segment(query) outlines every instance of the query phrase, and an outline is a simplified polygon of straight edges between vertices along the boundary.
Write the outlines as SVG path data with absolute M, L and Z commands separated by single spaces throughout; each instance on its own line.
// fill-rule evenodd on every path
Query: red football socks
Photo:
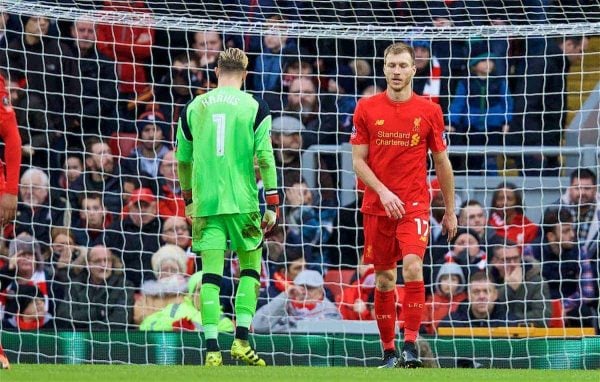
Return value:
M 413 343 L 416 341 L 421 323 L 425 300 L 425 295 L 424 282 L 422 281 L 405 282 L 405 293 L 403 307 L 405 319 L 404 331 L 405 342 L 409 342 Z
M 374 305 L 377 324 L 379 330 L 380 336 L 384 351 L 387 350 L 395 350 L 395 335 L 396 315 L 395 290 L 386 291 L 384 292 L 376 289 L 375 292 Z

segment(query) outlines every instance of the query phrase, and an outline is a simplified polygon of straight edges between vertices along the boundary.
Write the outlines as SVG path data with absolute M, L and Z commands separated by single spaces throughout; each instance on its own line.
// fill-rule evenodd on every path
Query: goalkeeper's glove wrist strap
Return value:
M 268 190 L 266 191 L 265 192 L 265 199 L 267 206 L 267 208 L 272 209 L 276 208 L 280 204 L 279 195 L 277 191 L 278 190 Z

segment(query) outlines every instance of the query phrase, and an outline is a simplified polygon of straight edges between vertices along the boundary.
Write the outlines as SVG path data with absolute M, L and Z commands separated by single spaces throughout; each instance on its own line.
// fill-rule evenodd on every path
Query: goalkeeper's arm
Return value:
M 262 227 L 267 235 L 273 232 L 274 228 L 276 228 L 279 214 L 279 197 L 277 189 L 277 181 L 275 163 L 272 148 L 269 150 L 261 150 L 257 152 L 257 156 L 259 169 L 264 186 L 265 192 L 266 208 L 262 223 Z

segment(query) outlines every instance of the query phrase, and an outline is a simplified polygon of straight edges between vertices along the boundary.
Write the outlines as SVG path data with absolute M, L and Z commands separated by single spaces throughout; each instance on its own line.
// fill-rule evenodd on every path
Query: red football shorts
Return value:
M 429 211 L 418 210 L 409 212 L 399 220 L 392 219 L 385 216 L 380 216 L 368 214 L 364 214 L 363 222 L 365 239 L 364 256 L 363 260 L 365 264 L 373 264 L 376 270 L 384 270 L 395 269 L 398 263 L 405 255 L 412 254 L 416 255 L 423 259 L 425 251 L 427 247 L 429 235 L 429 220 L 430 216 Z

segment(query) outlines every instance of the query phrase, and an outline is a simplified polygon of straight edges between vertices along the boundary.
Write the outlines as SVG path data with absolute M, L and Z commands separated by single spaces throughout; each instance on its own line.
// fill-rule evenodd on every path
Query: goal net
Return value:
M 374 270 L 361 262 L 364 245 L 360 204 L 363 197 L 352 168 L 350 138 L 357 101 L 385 90 L 382 53 L 391 42 L 403 42 L 415 48 L 414 91 L 442 107 L 455 178 L 459 235 L 448 243 L 440 226 L 445 206 L 432 164 L 429 169 L 432 218 L 419 227 L 430 237 L 423 268 L 427 296 L 419 346 L 422 358 L 433 367 L 600 368 L 599 314 L 600 264 L 600 197 L 598 193 L 600 102 L 600 8 L 596 1 L 280 1 L 264 0 L 195 2 L 170 0 L 54 1 L 0 0 L 0 65 L 18 121 L 23 150 L 17 218 L 0 235 L 0 340 L 12 361 L 27 362 L 203 363 L 204 345 L 190 276 L 201 269 L 201 261 L 190 249 L 192 229 L 185 218 L 174 155 L 176 123 L 186 103 L 216 87 L 215 60 L 223 47 L 239 47 L 249 54 L 250 62 L 244 89 L 266 100 L 273 118 L 272 137 L 283 204 L 281 228 L 264 245 L 259 302 L 251 339 L 260 355 L 274 365 L 369 366 L 377 364 L 381 350 L 374 313 Z M 221 291 L 221 347 L 227 350 L 235 317 L 233 304 L 241 267 L 235 253 L 227 252 Z M 398 341 L 402 341 L 404 288 L 400 267 L 397 287 Z M 381 144 L 399 146 L 419 143 L 419 134 L 408 140 L 385 138 Z M 298 273 L 305 287 L 299 295 L 289 292 Z

